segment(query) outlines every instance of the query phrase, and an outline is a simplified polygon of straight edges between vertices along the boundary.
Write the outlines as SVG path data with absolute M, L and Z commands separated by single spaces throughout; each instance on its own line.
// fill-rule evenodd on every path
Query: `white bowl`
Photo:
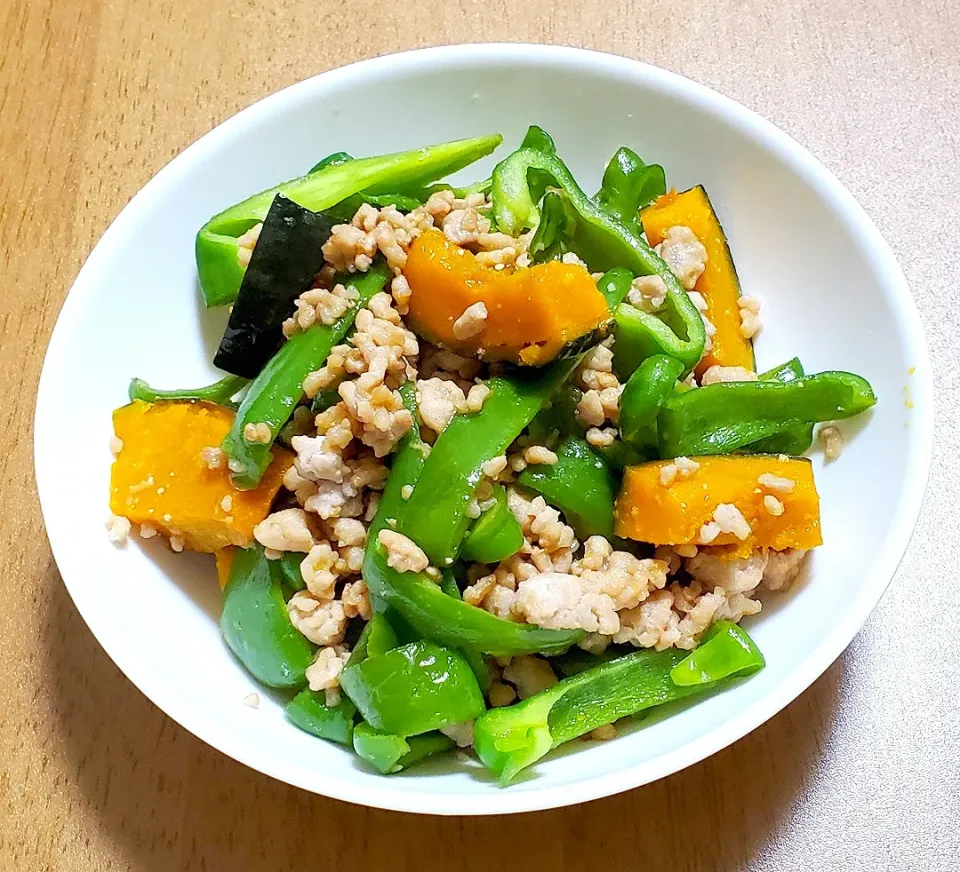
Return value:
M 204 741 L 257 770 L 317 793 L 382 808 L 445 814 L 505 813 L 561 806 L 616 793 L 673 773 L 730 744 L 775 714 L 814 681 L 850 642 L 886 588 L 903 554 L 921 505 L 932 442 L 932 379 L 920 322 L 902 273 L 880 234 L 853 198 L 815 158 L 774 126 L 725 97 L 676 75 L 622 58 L 565 48 L 517 45 L 479 45 L 431 49 L 370 60 L 312 78 L 261 101 L 210 132 L 159 172 L 119 215 L 87 260 L 61 312 L 47 355 L 39 389 L 35 440 L 37 480 L 51 547 L 73 600 L 104 649 L 131 680 L 164 711 Z M 798 355 L 809 370 L 848 369 L 869 377 L 880 400 L 872 414 L 844 428 L 849 442 L 840 461 L 815 468 L 822 499 L 825 545 L 815 553 L 805 580 L 748 624 L 767 660 L 767 669 L 729 690 L 647 723 L 608 743 L 576 743 L 536 765 L 525 779 L 502 789 L 477 767 L 449 758 L 388 779 L 371 773 L 352 753 L 301 732 L 286 722 L 278 699 L 256 686 L 222 643 L 217 625 L 219 593 L 209 556 L 174 555 L 156 540 L 115 547 L 105 537 L 112 409 L 124 403 L 132 375 L 169 388 L 213 380 L 211 358 L 227 315 L 204 310 L 197 295 L 193 235 L 209 216 L 252 193 L 303 172 L 328 151 L 367 155 L 500 130 L 506 138 L 500 156 L 516 145 L 531 122 L 554 134 L 561 154 L 588 190 L 596 188 L 604 163 L 621 143 L 664 165 L 672 186 L 705 184 L 728 235 L 745 292 L 762 298 L 765 326 L 756 348 L 762 368 Z M 241 702 L 254 690 L 263 700 L 256 711 Z M 463 174 L 470 180 L 493 166 L 490 161 Z

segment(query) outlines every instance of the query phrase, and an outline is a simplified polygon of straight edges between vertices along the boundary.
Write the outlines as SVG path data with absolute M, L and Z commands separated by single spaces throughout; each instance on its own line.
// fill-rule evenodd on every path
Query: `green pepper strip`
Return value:
M 482 691 L 486 693 L 492 681 L 492 676 L 487 660 L 483 654 L 471 648 L 461 648 L 461 652 L 470 666 Z M 440 589 L 448 596 L 458 601 L 462 599 L 462 594 L 454 576 L 453 570 L 449 567 L 445 567 L 441 572 Z
M 357 665 L 369 656 L 378 656 L 398 646 L 399 641 L 396 633 L 386 616 L 381 613 L 375 613 L 364 627 L 359 639 L 352 652 L 350 659 L 351 665 Z
M 362 722 L 353 730 L 353 746 L 355 753 L 384 775 L 397 773 L 424 759 L 453 747 L 454 742 L 442 733 L 432 733 L 404 738 L 400 736 L 379 732 L 366 723 Z
M 505 620 L 469 604 L 446 595 L 434 580 L 422 573 L 400 573 L 388 566 L 385 550 L 378 540 L 379 532 L 404 509 L 403 489 L 415 484 L 423 466 L 427 446 L 420 439 L 419 428 L 416 424 L 401 440 L 375 516 L 369 528 L 363 567 L 363 576 L 374 598 L 378 612 L 390 606 L 423 637 L 452 646 L 500 656 L 512 656 L 537 652 L 554 653 L 564 650 L 582 638 L 583 631 L 551 630 Z M 415 414 L 415 391 L 409 382 L 400 389 L 405 405 Z
M 543 495 L 549 504 L 559 509 L 581 539 L 597 534 L 611 539 L 614 534 L 614 505 L 618 490 L 618 482 L 606 461 L 596 454 L 586 442 L 576 436 L 568 436 L 557 448 L 558 461 L 554 464 L 529 465 L 518 477 L 519 483 Z
M 304 331 L 295 332 L 267 364 L 251 385 L 238 411 L 231 429 L 223 441 L 222 448 L 227 455 L 233 483 L 238 489 L 250 489 L 256 487 L 272 458 L 270 446 L 304 395 L 302 385 L 307 375 L 321 366 L 333 347 L 342 339 L 353 322 L 358 310 L 383 288 L 392 274 L 383 259 L 378 259 L 368 272 L 347 279 L 358 293 L 358 298 L 341 318 L 331 325 L 317 324 Z M 269 443 L 248 441 L 243 434 L 247 423 L 266 423 L 272 435 Z
M 667 192 L 665 174 L 662 166 L 656 164 L 648 165 L 633 151 L 625 146 L 617 150 L 604 171 L 601 188 L 594 198 L 596 202 L 636 233 L 643 232 L 639 217 L 639 211 Z
M 492 498 L 496 502 L 484 511 L 470 526 L 464 538 L 459 554 L 460 559 L 468 562 L 483 563 L 497 563 L 508 558 L 519 551 L 523 544 L 524 539 L 521 527 L 507 504 L 506 492 L 502 485 L 494 485 Z
M 784 383 L 775 381 L 737 382 L 713 384 L 675 396 L 663 405 L 658 421 L 661 456 L 666 457 L 726 454 L 762 439 L 776 435 L 805 422 L 817 422 L 847 418 L 867 410 L 877 402 L 869 382 L 851 373 L 830 371 Z
M 374 195 L 404 188 L 424 185 L 462 168 L 491 153 L 503 139 L 497 134 L 415 149 L 410 151 L 323 165 L 320 169 L 257 194 L 212 217 L 199 231 L 196 240 L 196 258 L 201 289 L 207 306 L 227 305 L 236 297 L 245 269 L 237 260 L 238 238 L 265 217 L 275 194 L 280 193 L 302 206 L 316 212 L 322 212 L 355 193 L 366 192 Z
M 488 710 L 475 724 L 475 749 L 481 761 L 505 783 L 557 746 L 621 718 L 716 687 L 720 680 L 732 676 L 742 669 L 752 671 L 757 667 L 752 660 L 744 668 L 742 658 L 728 654 L 728 649 L 745 647 L 746 632 L 735 626 L 733 631 L 718 634 L 701 645 L 698 662 L 706 663 L 713 679 L 710 683 L 677 684 L 670 678 L 675 667 L 685 676 L 691 671 L 682 664 L 688 653 L 674 649 L 658 652 L 648 650 L 626 655 L 578 673 L 515 705 Z
M 758 671 L 764 667 L 765 659 L 757 646 L 750 636 L 734 623 L 724 620 L 713 624 L 704 636 L 698 648 L 672 669 L 670 675 L 672 681 L 678 686 L 694 686 L 714 683 L 734 674 L 745 676 Z
M 793 456 L 803 455 L 812 446 L 814 435 L 814 424 L 806 422 L 787 429 L 782 432 L 760 440 L 745 447 L 744 451 L 755 454 L 781 454 Z M 773 380 L 783 382 L 791 382 L 804 377 L 805 372 L 798 358 L 794 358 L 785 363 L 759 375 L 759 380 Z
M 550 185 L 561 190 L 576 217 L 572 247 L 592 270 L 606 270 L 619 265 L 639 275 L 659 275 L 667 287 L 664 319 L 623 304 L 617 309 L 616 347 L 628 376 L 644 358 L 656 353 L 663 353 L 680 360 L 688 372 L 700 361 L 706 339 L 703 323 L 699 313 L 671 270 L 639 234 L 594 202 L 582 191 L 565 165 L 554 155 L 531 149 L 521 149 L 508 156 L 494 169 L 492 194 L 495 218 L 500 229 L 511 236 L 538 225 L 540 217 L 536 203 L 544 186 L 538 183 L 535 190 L 531 188 L 530 175 L 538 179 L 547 178 Z
M 426 640 L 421 640 L 375 655 L 369 655 L 357 664 L 349 663 L 340 676 L 340 688 L 355 704 L 366 722 L 379 731 L 407 737 L 476 718 L 485 711 L 484 697 L 472 670 L 460 651 Z
M 653 355 L 645 360 L 632 374 L 623 389 L 620 400 L 620 423 L 621 439 L 643 451 L 657 448 L 657 419 L 661 408 L 674 392 L 675 387 L 684 367 L 681 362 L 664 355 Z
M 291 625 L 282 591 L 279 570 L 275 561 L 267 560 L 262 547 L 258 545 L 252 549 L 236 549 L 228 584 L 224 591 L 220 627 L 226 643 L 250 673 L 264 685 L 281 688 L 297 688 L 305 683 L 305 670 L 313 660 L 315 647 Z
M 356 713 L 356 706 L 346 697 L 342 697 L 336 705 L 328 706 L 325 699 L 325 694 L 305 688 L 296 695 L 285 707 L 284 711 L 290 721 L 299 728 L 317 737 L 352 747 L 353 733 L 353 720 Z
M 132 379 L 128 389 L 128 394 L 131 401 L 138 400 L 146 402 L 153 402 L 163 400 L 195 400 L 211 402 L 223 405 L 227 404 L 249 381 L 244 377 L 230 375 L 210 385 L 191 389 L 159 390 L 151 387 L 145 380 L 138 378 Z

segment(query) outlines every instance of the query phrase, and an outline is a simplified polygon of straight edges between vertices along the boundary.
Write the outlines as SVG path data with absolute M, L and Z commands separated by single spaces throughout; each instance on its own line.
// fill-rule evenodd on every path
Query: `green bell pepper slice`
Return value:
M 486 657 L 481 653 L 474 649 L 468 647 L 459 649 L 470 666 L 482 691 L 486 693 L 492 681 L 492 675 Z M 441 572 L 440 588 L 443 593 L 456 600 L 462 600 L 462 594 L 451 567 L 445 567 Z
M 357 665 L 369 656 L 378 656 L 398 646 L 399 642 L 398 636 L 387 617 L 381 613 L 375 613 L 365 626 L 351 654 L 350 661 L 351 665 Z
M 128 390 L 130 401 L 140 400 L 146 402 L 196 400 L 228 405 L 234 396 L 240 392 L 249 380 L 243 377 L 230 375 L 212 384 L 197 388 L 162 390 L 152 388 L 144 379 L 136 378 L 131 380 Z
M 754 661 L 744 667 L 740 658 L 724 654 L 728 649 L 743 645 L 744 631 L 737 627 L 734 634 L 721 633 L 703 643 L 702 648 L 712 647 L 710 652 L 701 653 L 700 662 L 709 664 L 715 677 L 708 683 L 676 684 L 671 676 L 675 668 L 686 677 L 690 671 L 682 665 L 688 654 L 675 648 L 659 651 L 645 650 L 620 657 L 567 677 L 551 687 L 512 706 L 488 710 L 475 724 L 475 749 L 482 762 L 504 783 L 560 745 L 618 719 L 713 688 L 741 670 L 755 671 Z
M 454 746 L 454 742 L 442 733 L 432 733 L 404 738 L 396 735 L 379 732 L 365 722 L 360 722 L 353 731 L 353 748 L 356 753 L 380 773 L 386 775 L 397 773 L 428 757 L 447 750 Z
M 616 348 L 627 376 L 646 357 L 658 352 L 681 360 L 688 372 L 698 363 L 702 355 L 706 336 L 700 314 L 666 263 L 653 251 L 640 234 L 588 197 L 577 184 L 569 170 L 555 155 L 526 147 L 510 155 L 494 168 L 492 194 L 494 215 L 499 229 L 513 236 L 539 225 L 540 214 L 537 204 L 549 186 L 561 193 L 575 217 L 570 246 L 587 264 L 590 269 L 602 271 L 620 266 L 638 275 L 659 275 L 668 289 L 662 318 L 623 304 L 617 309 Z
M 421 640 L 375 655 L 369 655 L 357 664 L 349 662 L 339 677 L 341 689 L 355 704 L 366 722 L 379 731 L 404 736 L 416 735 L 478 717 L 485 709 L 484 698 L 472 669 L 460 652 L 427 640 Z
M 249 549 L 236 549 L 229 580 L 224 591 L 220 627 L 226 643 L 248 671 L 261 683 L 275 688 L 298 688 L 306 683 L 305 670 L 313 661 L 315 647 L 293 627 L 290 621 L 282 591 L 278 565 L 267 559 L 261 545 Z
M 289 600 L 295 593 L 303 590 L 307 587 L 302 577 L 301 564 L 306 555 L 299 552 L 285 552 L 276 560 L 281 586 L 285 599 Z
M 759 440 L 745 447 L 744 451 L 756 454 L 783 454 L 793 456 L 803 455 L 813 445 L 814 431 L 814 423 L 805 422 L 786 429 L 779 433 Z M 772 380 L 788 383 L 804 377 L 805 371 L 799 359 L 795 357 L 783 364 L 759 375 L 759 380 Z
M 714 683 L 734 674 L 745 676 L 758 671 L 765 666 L 765 659 L 756 644 L 747 633 L 734 623 L 723 620 L 710 627 L 698 647 L 670 671 L 670 678 L 678 686 L 694 686 Z
M 657 419 L 663 405 L 673 394 L 678 380 L 683 372 L 684 366 L 679 360 L 662 355 L 653 355 L 642 362 L 629 378 L 621 394 L 620 403 L 620 434 L 624 441 L 642 451 L 656 450 L 657 440 Z
M 642 226 L 639 217 L 640 210 L 651 204 L 656 199 L 666 193 L 666 179 L 662 166 L 655 164 L 647 165 L 633 150 L 622 146 L 612 157 L 604 172 L 600 189 L 594 198 L 596 202 L 636 233 L 642 233 Z
M 861 377 L 847 372 L 829 371 L 785 383 L 776 381 L 734 382 L 714 384 L 671 397 L 663 406 L 658 421 L 661 457 L 725 454 L 789 430 L 803 423 L 828 421 L 851 417 L 869 409 L 876 403 L 876 397 L 869 383 Z
M 463 540 L 458 557 L 466 562 L 485 563 L 497 563 L 510 557 L 519 551 L 524 541 L 522 529 L 519 523 L 508 506 L 506 492 L 502 485 L 494 485 L 492 497 L 496 502 L 479 516 L 470 526 Z
M 614 535 L 614 506 L 619 487 L 615 476 L 606 461 L 596 454 L 585 441 L 575 436 L 567 436 L 557 448 L 558 463 L 531 465 L 521 472 L 518 478 L 520 484 L 543 495 L 547 502 L 560 510 L 581 539 L 597 534 L 612 539 Z
M 339 162 L 329 161 L 310 173 L 261 192 L 215 215 L 199 230 L 196 241 L 196 258 L 201 289 L 207 306 L 227 305 L 236 297 L 245 269 L 237 259 L 238 238 L 265 217 L 274 196 L 278 193 L 315 212 L 327 210 L 352 195 L 364 192 L 374 195 L 404 188 L 422 186 L 467 166 L 492 152 L 503 141 L 499 133 L 379 156 Z
M 583 631 L 553 630 L 505 620 L 444 593 L 435 581 L 424 573 L 401 573 L 388 566 L 385 550 L 378 540 L 379 531 L 388 525 L 388 520 L 397 518 L 406 505 L 403 495 L 404 487 L 415 484 L 424 465 L 427 447 L 420 438 L 419 423 L 414 426 L 401 440 L 375 516 L 369 527 L 362 573 L 379 612 L 389 608 L 399 614 L 420 636 L 451 646 L 499 656 L 511 656 L 534 653 L 554 653 L 564 650 L 584 637 Z M 408 383 L 399 390 L 417 422 L 414 386 Z
M 348 746 L 352 746 L 354 722 L 357 707 L 345 696 L 335 706 L 327 706 L 324 692 L 317 692 L 306 688 L 301 691 L 286 705 L 284 710 L 287 717 L 295 726 L 317 737 Z
M 256 487 L 272 458 L 271 445 L 304 395 L 302 385 L 307 375 L 321 366 L 333 347 L 345 336 L 360 309 L 385 286 L 392 274 L 384 261 L 379 257 L 366 273 L 342 278 L 358 292 L 358 298 L 344 315 L 330 326 L 318 323 L 305 330 L 294 333 L 267 364 L 250 386 L 240 406 L 231 428 L 221 446 L 227 457 L 233 483 L 238 489 L 251 489 Z M 270 428 L 271 438 L 269 443 L 248 441 L 243 433 L 248 423 L 265 423 Z

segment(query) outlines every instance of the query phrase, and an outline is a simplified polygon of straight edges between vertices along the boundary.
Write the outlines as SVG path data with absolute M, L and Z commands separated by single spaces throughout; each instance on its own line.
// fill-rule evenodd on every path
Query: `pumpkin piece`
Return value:
M 497 270 L 479 265 L 473 253 L 452 244 L 437 230 L 428 230 L 412 244 L 404 271 L 410 287 L 409 320 L 415 331 L 433 343 L 467 356 L 479 356 L 486 360 L 503 360 L 522 365 L 540 366 L 559 358 L 579 353 L 602 339 L 610 329 L 612 316 L 605 298 L 584 266 L 552 261 L 525 268 Z M 468 308 L 482 303 L 486 310 L 486 318 L 460 320 Z
M 641 212 L 642 224 L 650 245 L 654 246 L 662 242 L 669 229 L 676 226 L 685 226 L 691 229 L 706 249 L 708 257 L 704 271 L 694 288 L 702 295 L 707 305 L 706 316 L 717 330 L 712 338 L 712 349 L 706 353 L 696 368 L 697 376 L 701 375 L 712 365 L 731 367 L 738 366 L 754 371 L 755 366 L 752 342 L 742 336 L 740 331 L 742 321 L 738 302 L 741 290 L 736 270 L 723 229 L 703 187 L 698 186 L 680 193 L 672 191 L 660 197 L 650 206 Z
M 676 461 L 657 461 L 630 467 L 626 470 L 616 506 L 616 535 L 655 544 L 701 544 L 701 528 L 714 521 L 714 513 L 718 506 L 728 504 L 736 507 L 750 526 L 750 534 L 742 541 L 733 533 L 721 533 L 709 541 L 710 545 L 734 545 L 743 553 L 758 548 L 781 550 L 789 548 L 808 549 L 822 544 L 818 495 L 810 462 L 805 459 L 784 459 L 772 455 L 712 456 L 693 458 L 700 468 L 685 477 L 668 469 L 661 478 L 661 472 Z M 775 498 L 782 508 L 782 514 L 773 514 L 765 503 L 765 497 Z M 791 490 L 772 479 L 759 480 L 766 474 L 794 482 Z
M 234 547 L 230 546 L 231 547 L 221 548 L 214 552 L 216 566 L 217 580 L 222 591 L 225 588 L 229 580 L 232 569 L 234 554 Z
M 204 402 L 133 402 L 113 412 L 114 431 L 124 444 L 112 467 L 110 508 L 113 513 L 138 524 L 148 523 L 165 534 L 181 536 L 187 549 L 210 553 L 230 545 L 249 547 L 253 541 L 253 527 L 269 514 L 271 505 L 281 485 L 283 474 L 293 461 L 290 452 L 275 446 L 273 459 L 257 489 L 240 491 L 233 488 L 225 461 L 220 469 L 210 469 L 200 456 L 203 448 L 219 446 L 232 425 L 235 412 L 223 406 Z

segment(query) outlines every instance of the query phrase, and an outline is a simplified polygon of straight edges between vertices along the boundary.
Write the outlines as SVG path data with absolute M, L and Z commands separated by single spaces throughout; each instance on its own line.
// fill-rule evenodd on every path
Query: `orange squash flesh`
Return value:
M 409 321 L 417 332 L 434 343 L 467 356 L 481 356 L 486 360 L 506 360 L 523 365 L 540 366 L 556 358 L 570 342 L 608 328 L 611 316 L 606 300 L 583 266 L 552 261 L 527 268 L 497 270 L 479 265 L 473 254 L 452 244 L 438 230 L 430 230 L 421 235 L 410 248 L 404 274 L 410 286 Z M 482 330 L 470 338 L 456 338 L 453 325 L 469 306 L 482 301 L 488 313 Z
M 661 197 L 641 213 L 642 225 L 652 247 L 662 242 L 669 229 L 675 226 L 688 226 L 706 249 L 708 257 L 704 272 L 694 287 L 703 297 L 707 305 L 706 315 L 716 329 L 712 342 L 712 350 L 706 353 L 696 369 L 698 377 L 711 365 L 739 366 L 753 371 L 755 366 L 752 342 L 740 335 L 741 318 L 738 302 L 741 292 L 737 274 L 724 232 L 704 189 L 698 186 L 680 193 L 672 191 Z
M 766 455 L 751 456 L 716 456 L 693 458 L 701 467 L 688 478 L 677 477 L 670 485 L 661 485 L 660 472 L 670 461 L 658 461 L 627 468 L 625 472 L 621 491 L 616 504 L 615 533 L 622 537 L 657 544 L 697 544 L 702 526 L 712 521 L 714 511 L 720 504 L 732 504 L 738 508 L 752 528 L 750 536 L 741 542 L 733 533 L 721 533 L 710 545 L 735 545 L 740 552 L 764 547 L 780 551 L 788 548 L 809 549 L 822 544 L 818 495 L 810 461 Z M 765 473 L 793 481 L 796 485 L 790 493 L 777 492 L 759 484 L 757 479 Z M 776 517 L 766 509 L 762 500 L 767 494 L 775 497 L 783 505 L 784 513 Z
M 228 468 L 210 470 L 200 457 L 203 447 L 219 446 L 232 424 L 234 411 L 216 404 L 200 402 L 133 402 L 113 412 L 114 431 L 124 444 L 112 467 L 110 511 L 137 524 L 148 523 L 163 533 L 180 535 L 188 549 L 211 553 L 230 545 L 249 546 L 253 540 L 253 527 L 267 516 L 284 474 L 292 462 L 292 454 L 275 446 L 273 459 L 256 490 L 241 491 L 232 488 Z
M 222 591 L 225 588 L 229 580 L 234 558 L 234 547 L 219 548 L 214 553 L 216 564 L 217 580 Z

